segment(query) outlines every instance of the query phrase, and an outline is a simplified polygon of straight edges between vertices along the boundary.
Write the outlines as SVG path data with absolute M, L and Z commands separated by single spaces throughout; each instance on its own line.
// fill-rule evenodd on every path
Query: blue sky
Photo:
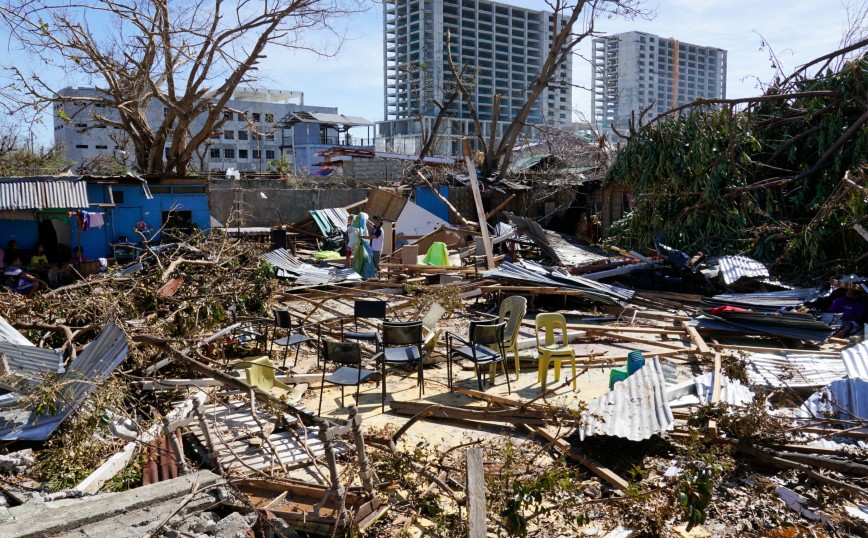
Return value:
M 768 46 L 761 48 L 763 40 L 773 48 L 785 73 L 814 58 L 837 49 L 845 27 L 846 11 L 841 0 L 662 0 L 646 4 L 657 13 L 652 20 L 598 20 L 597 30 L 610 34 L 634 30 L 647 32 L 703 46 L 714 46 L 728 51 L 727 96 L 733 98 L 761 94 L 755 76 L 765 83 L 773 78 Z M 349 26 L 347 40 L 335 58 L 318 58 L 310 54 L 283 54 L 265 60 L 262 71 L 271 74 L 274 84 L 305 92 L 305 103 L 338 106 L 341 113 L 364 116 L 372 120 L 382 120 L 383 114 L 382 8 L 378 6 L 355 18 Z M 592 69 L 584 60 L 574 58 L 574 82 L 588 87 Z M 573 107 L 586 114 L 590 108 L 590 92 L 576 89 L 573 96 Z M 517 0 L 505 3 L 543 10 L 546 4 L 540 0 Z M 590 50 L 590 41 L 580 44 L 577 52 L 587 56 Z M 857 4 L 866 5 L 865 0 L 851 0 Z
M 651 20 L 628 21 L 602 18 L 598 20 L 596 29 L 607 34 L 638 30 L 703 46 L 712 46 L 728 50 L 727 97 L 734 98 L 756 95 L 761 92 L 757 80 L 764 82 L 771 80 L 775 73 L 769 58 L 770 46 L 777 56 L 784 73 L 790 73 L 795 67 L 837 48 L 846 27 L 846 2 L 865 10 L 868 0 L 673 0 L 653 0 L 645 5 L 656 12 Z M 295 52 L 277 48 L 271 49 L 259 67 L 259 74 L 267 77 L 259 83 L 264 87 L 304 91 L 306 105 L 338 106 L 340 113 L 365 117 L 374 121 L 383 119 L 383 90 L 382 7 L 377 5 L 345 22 L 346 41 L 334 57 L 321 57 L 308 52 Z M 577 56 L 574 60 L 574 83 L 589 86 L 592 68 Z M 573 105 L 578 113 L 589 113 L 591 92 L 576 88 L 573 95 Z M 514 0 L 510 4 L 536 9 L 546 9 L 543 0 Z M 333 35 L 317 34 L 310 37 L 313 44 L 334 43 Z M 589 40 L 578 47 L 577 53 L 587 56 L 591 48 Z M 50 143 L 51 129 L 46 126 L 40 137 L 44 143 Z M 11 58 L 5 38 L 1 57 Z

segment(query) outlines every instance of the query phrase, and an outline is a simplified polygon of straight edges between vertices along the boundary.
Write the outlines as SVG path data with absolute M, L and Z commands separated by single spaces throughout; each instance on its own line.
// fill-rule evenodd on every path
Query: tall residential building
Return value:
M 466 64 L 472 68 L 473 102 L 481 121 L 484 137 L 490 135 L 495 93 L 500 95 L 499 121 L 496 135 L 500 135 L 525 102 L 532 83 L 538 76 L 549 49 L 555 27 L 554 13 L 527 9 L 485 0 L 387 0 L 384 7 L 384 113 L 385 121 L 379 124 L 378 146 L 409 154 L 419 153 L 424 133 L 429 133 L 437 113 L 433 100 L 443 103 L 444 88 L 452 79 L 446 52 L 448 30 L 452 34 L 450 47 L 457 69 Z M 563 125 L 572 120 L 572 97 L 571 93 L 572 63 L 569 57 L 558 69 L 551 85 L 540 95 L 527 121 L 528 125 Z M 459 100 L 452 108 L 442 130 L 441 143 L 434 153 L 460 154 L 460 137 L 466 136 L 472 139 L 476 130 L 469 111 Z
M 337 107 L 305 106 L 303 93 L 281 90 L 256 89 L 252 90 L 237 90 L 228 102 L 224 111 L 225 123 L 215 131 L 207 142 L 199 147 L 191 165 L 200 171 L 222 171 L 233 168 L 242 172 L 262 172 L 267 170 L 268 162 L 284 157 L 293 163 L 293 168 L 304 174 L 316 159 L 311 148 L 315 146 L 319 149 L 340 145 L 353 145 L 345 133 L 344 124 L 353 119 L 353 125 L 365 125 L 364 119 L 339 116 Z M 54 123 L 55 143 L 64 148 L 66 157 L 80 164 L 102 157 L 119 157 L 121 151 L 126 151 L 129 160 L 133 154 L 123 130 L 99 124 L 94 115 L 95 111 L 109 118 L 119 118 L 116 110 L 84 101 L 54 105 Z M 162 103 L 152 100 L 147 111 L 148 123 L 155 129 L 167 112 Z M 324 120 L 314 125 L 288 123 L 295 113 L 308 113 L 335 120 L 339 123 Z M 82 87 L 61 89 L 60 95 L 78 97 L 99 97 L 102 93 L 100 89 Z M 204 119 L 193 122 L 192 131 L 198 131 Z M 367 147 L 373 147 L 371 139 Z
M 726 51 L 718 48 L 701 46 L 680 42 L 673 38 L 663 38 L 647 33 L 634 31 L 593 39 L 593 79 L 592 96 L 593 122 L 603 133 L 611 133 L 611 125 L 623 132 L 634 111 L 637 117 L 641 111 L 650 106 L 646 119 L 699 98 L 726 98 Z

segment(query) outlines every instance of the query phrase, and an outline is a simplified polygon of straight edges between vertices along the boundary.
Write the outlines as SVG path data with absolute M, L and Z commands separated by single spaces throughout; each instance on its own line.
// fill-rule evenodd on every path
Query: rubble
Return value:
M 607 251 L 574 245 L 529 219 L 509 214 L 486 248 L 477 227 L 456 227 L 425 218 L 399 195 L 378 188 L 363 204 L 311 212 L 311 218 L 280 229 L 293 232 L 292 245 L 269 247 L 254 234 L 198 234 L 139 250 L 134 261 L 30 299 L 0 291 L 0 411 L 3 446 L 0 458 L 0 535 L 52 536 L 70 532 L 146 536 L 208 536 L 465 535 L 471 525 L 498 536 L 744 535 L 782 528 L 809 529 L 845 537 L 864 522 L 868 417 L 863 400 L 866 345 L 828 337 L 841 319 L 820 312 L 831 291 L 825 286 L 744 293 L 759 278 L 769 287 L 770 270 L 736 256 L 683 257 L 676 251 Z M 415 375 L 363 386 L 356 400 L 348 390 L 345 409 L 335 388 L 321 386 L 320 342 L 344 337 L 357 300 L 385 301 L 387 322 L 425 319 L 425 341 L 420 343 L 426 391 L 420 398 Z M 529 298 L 529 313 L 515 324 L 516 344 L 503 362 L 512 392 L 499 374 L 478 390 L 476 376 L 459 375 L 449 391 L 443 333 L 467 334 L 469 319 L 496 319 L 500 301 L 514 294 Z M 379 212 L 386 220 L 412 216 L 408 234 L 395 233 L 375 278 L 364 280 L 342 259 L 316 259 L 336 222 L 357 211 Z M 539 378 L 535 315 L 558 310 L 567 318 L 565 344 L 575 351 L 577 374 L 543 386 Z M 643 270 L 698 285 L 672 291 L 642 289 Z M 289 334 L 276 323 L 274 310 L 286 312 L 299 339 L 297 360 L 274 343 Z M 449 265 L 429 266 L 420 261 L 435 242 L 444 249 Z M 364 367 L 373 368 L 378 342 L 362 342 Z M 359 328 L 377 331 L 379 319 L 358 319 Z M 645 364 L 637 369 L 621 368 L 640 355 Z M 323 390 L 323 413 L 314 413 Z

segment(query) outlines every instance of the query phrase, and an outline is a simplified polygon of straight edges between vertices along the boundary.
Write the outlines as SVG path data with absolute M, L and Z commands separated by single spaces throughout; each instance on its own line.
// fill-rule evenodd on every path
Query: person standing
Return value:
M 354 216 L 350 213 L 347 220 L 347 227 L 345 233 L 345 249 L 346 263 L 347 267 L 351 267 L 351 262 L 354 248 L 358 239 L 358 231 L 354 224 Z
M 383 219 L 376 214 L 372 219 L 374 226 L 373 230 L 370 236 L 371 246 L 373 254 L 372 259 L 375 271 L 377 271 L 384 242 L 384 236 L 382 228 L 383 224 Z

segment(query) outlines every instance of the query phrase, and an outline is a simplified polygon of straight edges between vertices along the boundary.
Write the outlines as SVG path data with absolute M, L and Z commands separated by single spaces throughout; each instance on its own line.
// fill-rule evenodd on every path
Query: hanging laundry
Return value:
M 89 212 L 81 211 L 77 213 L 79 225 L 81 231 L 87 231 L 90 226 L 90 217 Z
M 90 220 L 90 228 L 102 228 L 105 224 L 104 217 L 104 213 L 94 212 L 89 212 Z

